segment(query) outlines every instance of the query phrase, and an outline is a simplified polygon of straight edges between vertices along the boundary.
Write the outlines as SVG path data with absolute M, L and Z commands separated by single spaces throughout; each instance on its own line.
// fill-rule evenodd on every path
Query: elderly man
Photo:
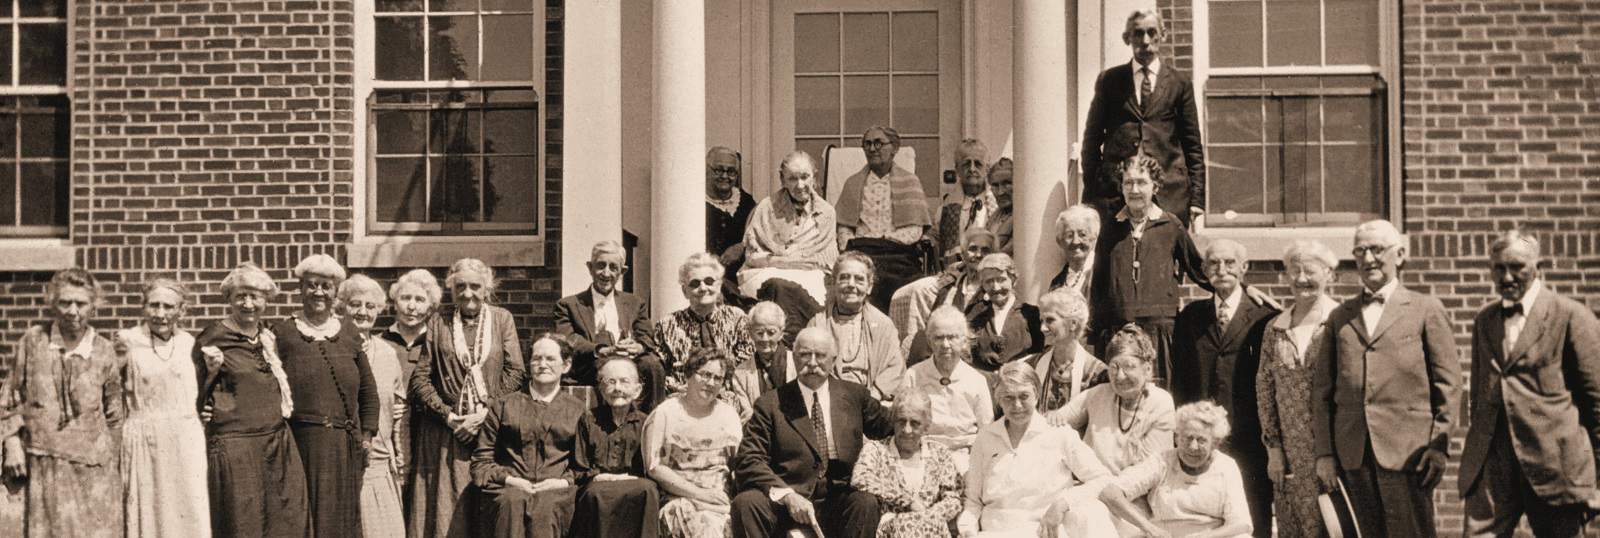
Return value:
M 738 275 L 740 293 L 747 297 L 757 297 L 762 286 L 771 279 L 782 279 L 798 284 L 818 304 L 826 299 L 825 276 L 838 255 L 834 207 L 814 191 L 816 166 L 813 158 L 805 151 L 795 151 L 785 157 L 778 169 L 782 187 L 758 205 L 752 214 L 744 235 L 745 263 Z
M 1180 313 L 1175 323 L 1172 348 L 1173 362 L 1172 394 L 1177 405 L 1207 400 L 1213 401 L 1226 410 L 1232 431 L 1225 452 L 1236 461 L 1242 476 L 1255 536 L 1271 537 L 1272 482 L 1267 475 L 1267 454 L 1261 439 L 1261 428 L 1257 403 L 1256 377 L 1260 350 L 1267 325 L 1278 311 L 1270 306 L 1256 304 L 1245 297 L 1243 280 L 1249 258 L 1245 246 L 1232 240 L 1218 239 L 1207 245 L 1202 266 L 1214 289 L 1213 297 L 1189 303 Z
M 829 297 L 824 309 L 809 320 L 806 326 L 828 330 L 837 346 L 831 376 L 866 386 L 872 395 L 880 400 L 891 400 L 899 388 L 905 369 L 905 360 L 899 348 L 900 338 L 897 330 L 887 316 L 866 301 L 874 285 L 873 260 L 860 252 L 850 251 L 841 255 L 835 263 L 830 279 Z
M 1445 471 L 1460 374 L 1450 317 L 1438 299 L 1409 290 L 1399 283 L 1398 273 L 1408 254 L 1404 236 L 1388 221 L 1374 220 L 1357 226 L 1353 251 L 1363 289 L 1359 296 L 1346 301 L 1329 315 L 1323 344 L 1329 356 L 1312 362 L 1312 406 L 1317 474 L 1326 487 L 1342 477 L 1364 536 L 1436 536 L 1432 491 Z
M 1482 308 L 1475 319 L 1473 328 L 1470 427 L 1463 450 L 1458 485 L 1461 496 L 1466 500 L 1465 536 L 1511 536 L 1525 513 L 1534 536 L 1567 537 L 1583 535 L 1586 509 L 1596 507 L 1596 464 L 1593 448 L 1600 445 L 1600 323 L 1586 306 L 1556 293 L 1542 284 L 1540 244 L 1535 237 L 1510 231 L 1490 246 L 1490 271 L 1500 297 Z
M 971 138 L 960 141 L 955 152 L 955 170 L 961 190 L 960 198 L 954 199 L 947 194 L 940 210 L 934 233 L 934 240 L 943 264 L 947 265 L 959 260 L 962 232 L 972 227 L 988 228 L 990 220 L 996 216 L 999 206 L 995 196 L 990 190 L 987 148 L 982 142 Z
M 920 362 L 908 370 L 905 383 L 928 396 L 932 404 L 932 422 L 926 426 L 926 437 L 950 449 L 959 470 L 964 473 L 967 469 L 969 451 L 980 430 L 994 420 L 995 411 L 987 378 L 968 363 L 971 354 L 970 337 L 966 318 L 960 310 L 950 306 L 941 306 L 930 315 L 926 336 L 932 347 L 932 360 Z
M 796 336 L 794 356 L 799 368 L 799 378 L 757 399 L 754 414 L 745 427 L 733 465 L 739 492 L 732 501 L 733 535 L 739 538 L 763 538 L 782 535 L 793 529 L 808 529 L 831 538 L 872 538 L 876 533 L 880 515 L 877 497 L 852 487 L 850 480 L 865 437 L 879 440 L 892 434 L 891 420 L 885 408 L 862 385 L 831 377 L 836 349 L 832 334 L 825 328 L 809 327 Z
M 872 126 L 863 135 L 861 144 L 869 162 L 862 170 L 847 178 L 837 200 L 837 238 L 840 250 L 856 250 L 867 254 L 875 260 L 877 288 L 872 297 L 873 304 L 881 310 L 886 310 L 893 293 L 904 284 L 921 276 L 924 268 L 922 248 L 918 244 L 932 225 L 921 181 L 915 175 L 895 165 L 894 160 L 901 143 L 898 132 L 891 127 Z
M 739 153 L 727 147 L 717 146 L 710 149 L 706 156 L 707 183 L 706 188 L 706 235 L 707 251 L 720 257 L 724 266 L 737 266 L 729 261 L 738 259 L 738 252 L 729 254 L 728 249 L 742 243 L 749 217 L 756 206 L 754 198 L 740 187 L 741 175 L 741 161 Z
M 586 264 L 591 276 L 591 286 L 575 295 L 561 298 L 555 308 L 555 332 L 564 335 L 573 348 L 572 363 L 566 377 L 568 383 L 596 387 L 596 367 L 612 358 L 625 358 L 635 363 L 644 386 L 640 409 L 647 412 L 665 397 L 665 371 L 654 351 L 647 305 L 644 299 L 619 289 L 620 280 L 627 271 L 625 252 L 620 243 L 608 240 L 596 244 L 591 250 L 591 260 Z
M 1193 86 L 1188 77 L 1160 61 L 1156 48 L 1164 36 L 1162 19 L 1155 9 L 1140 9 L 1127 18 L 1123 39 L 1133 50 L 1133 62 L 1109 68 L 1099 76 L 1088 114 L 1082 148 L 1083 181 L 1082 202 L 1097 206 L 1106 217 L 1115 214 L 1123 204 L 1117 184 L 1123 179 L 1111 173 L 1116 164 L 1139 153 L 1149 154 L 1159 162 L 1163 181 L 1157 187 L 1156 198 L 1161 207 L 1170 209 L 1186 227 L 1204 212 L 1206 181 L 1204 155 Z
M 969 228 L 963 232 L 961 255 L 960 260 L 947 266 L 943 272 L 919 279 L 906 285 L 896 292 L 891 304 L 891 318 L 903 337 L 902 348 L 908 350 L 913 345 L 915 337 L 921 334 L 928 316 L 935 307 L 946 305 L 953 305 L 959 310 L 964 310 L 969 300 L 981 294 L 981 284 L 977 274 L 978 264 L 982 258 L 995 251 L 997 239 L 992 231 L 982 228 Z
M 1058 215 L 1055 221 L 1055 242 L 1065 256 L 1065 264 L 1059 273 L 1051 280 L 1050 289 L 1067 288 L 1086 298 L 1091 296 L 1091 284 L 1095 255 L 1095 250 L 1101 227 L 1100 215 L 1093 207 L 1085 204 L 1079 204 L 1067 208 Z

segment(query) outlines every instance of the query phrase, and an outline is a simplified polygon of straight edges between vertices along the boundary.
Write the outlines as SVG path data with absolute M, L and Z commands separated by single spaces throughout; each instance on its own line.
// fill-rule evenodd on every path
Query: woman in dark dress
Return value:
M 360 536 L 361 530 L 359 503 L 368 446 L 377 432 L 378 399 L 375 382 L 363 348 L 363 340 L 356 326 L 333 315 L 337 287 L 346 275 L 344 269 L 324 253 L 304 258 L 295 268 L 302 309 L 273 327 L 278 352 L 287 375 L 295 406 L 289 422 L 305 468 L 307 502 L 313 535 L 329 537 Z
M 559 336 L 547 333 L 536 338 L 531 347 L 527 367 L 530 379 L 525 390 L 509 394 L 489 405 L 471 460 L 472 482 L 482 494 L 477 509 L 477 536 L 501 538 L 554 538 L 566 536 L 571 522 L 576 492 L 573 459 L 577 425 L 585 410 L 583 403 L 560 389 L 560 379 L 570 366 L 571 347 Z
M 293 409 L 291 391 L 271 333 L 261 325 L 260 315 L 279 288 L 263 270 L 248 262 L 233 270 L 221 283 L 222 296 L 229 302 L 229 316 L 205 329 L 196 339 L 193 356 L 200 384 L 198 405 L 209 418 L 206 429 L 211 523 L 214 536 L 255 536 L 273 538 L 303 538 L 308 530 L 305 477 L 301 457 L 286 421 Z
M 583 415 L 579 422 L 574 460 L 574 476 L 580 488 L 577 496 L 572 528 L 573 535 L 586 538 L 657 538 L 659 527 L 659 494 L 657 484 L 646 475 L 641 444 L 646 415 L 635 405 L 642 390 L 638 368 L 633 361 L 612 359 L 600 365 L 597 377 L 601 402 Z
M 422 352 L 410 377 L 410 400 L 414 414 L 408 524 L 408 536 L 454 538 L 467 536 L 470 506 L 456 507 L 471 480 L 470 457 L 490 404 L 506 393 L 519 390 L 526 381 L 526 371 L 514 321 L 509 311 L 490 304 L 496 285 L 492 269 L 479 260 L 469 258 L 456 261 L 445 279 L 454 303 L 428 320 Z

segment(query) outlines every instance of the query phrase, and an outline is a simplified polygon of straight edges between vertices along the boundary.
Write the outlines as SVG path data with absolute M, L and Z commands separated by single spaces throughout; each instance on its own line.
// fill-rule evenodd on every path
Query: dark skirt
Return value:
M 208 438 L 208 479 L 213 535 L 220 537 L 239 536 L 282 538 L 302 538 L 309 535 L 306 498 L 306 480 L 298 449 L 287 427 L 281 427 L 264 433 Z
M 660 527 L 659 511 L 659 494 L 656 483 L 647 479 L 638 478 L 629 480 L 605 482 L 592 482 L 582 488 L 578 493 L 572 518 L 572 536 L 587 538 L 656 538 Z
M 434 416 L 418 413 L 414 422 L 413 448 L 408 466 L 411 475 L 408 485 L 406 518 L 409 536 L 431 538 L 463 538 L 468 535 L 467 520 L 469 498 L 463 494 L 471 482 L 470 469 L 471 449 L 458 442 L 449 428 Z
M 476 528 L 475 536 L 482 538 L 565 538 L 571 525 L 577 488 L 571 486 L 529 494 L 518 488 L 497 485 L 490 489 L 477 491 L 477 513 L 474 524 Z
M 307 500 L 312 531 L 315 536 L 332 538 L 357 536 L 361 535 L 360 508 L 360 492 L 366 459 L 360 448 L 358 437 L 348 430 L 312 424 L 297 424 L 291 428 L 305 468 Z
M 892 240 L 877 238 L 854 238 L 847 245 L 847 250 L 857 250 L 871 258 L 875 266 L 874 284 L 868 302 L 885 313 L 890 310 L 890 300 L 895 292 L 904 285 L 924 276 L 926 267 L 923 251 L 918 244 L 905 245 Z

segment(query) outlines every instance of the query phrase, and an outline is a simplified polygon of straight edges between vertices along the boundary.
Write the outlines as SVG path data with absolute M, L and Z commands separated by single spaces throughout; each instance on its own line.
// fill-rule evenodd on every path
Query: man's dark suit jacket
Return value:
M 1163 176 L 1156 195 L 1157 204 L 1178 216 L 1187 225 L 1189 221 L 1189 206 L 1205 208 L 1206 178 L 1204 154 L 1193 86 L 1189 78 L 1164 61 L 1158 72 L 1150 98 L 1141 106 L 1138 102 L 1131 63 L 1113 67 L 1100 74 L 1087 118 L 1082 147 L 1083 187 L 1082 202 L 1102 208 L 1108 216 L 1121 207 L 1120 178 L 1111 178 L 1115 165 L 1142 150 L 1162 164 Z
M 886 409 L 872 397 L 865 386 L 830 378 L 829 383 L 833 440 L 837 453 L 834 462 L 825 461 L 825 446 L 818 443 L 798 379 L 761 396 L 756 402 L 754 411 L 745 428 L 733 465 L 740 490 L 752 489 L 768 494 L 772 488 L 788 487 L 809 500 L 828 493 L 826 489 L 818 490 L 823 478 L 838 483 L 848 483 L 863 444 L 862 437 L 881 440 L 892 433 L 891 417 Z
M 1040 352 L 1044 346 L 1040 311 L 1036 306 L 1024 303 L 1009 310 L 1002 334 L 995 334 L 992 327 L 993 308 L 985 301 L 969 301 L 964 308 L 972 334 L 970 364 L 979 370 L 993 372 L 1006 363 L 1021 357 Z M 933 351 L 924 327 L 913 339 L 907 354 L 907 366 L 912 365 L 932 357 Z
M 593 386 L 596 381 L 597 368 L 595 353 L 598 346 L 595 319 L 593 289 L 589 288 L 575 295 L 561 298 L 555 308 L 555 332 L 566 336 L 573 349 L 572 364 L 567 376 L 575 383 Z M 651 340 L 651 324 L 648 318 L 648 307 L 642 298 L 616 289 L 614 293 L 619 324 L 620 338 L 632 338 L 644 346 L 647 353 L 654 349 Z
M 1238 451 L 1253 454 L 1262 452 L 1261 437 L 1255 380 L 1259 362 L 1259 353 L 1265 329 L 1278 310 L 1256 304 L 1246 296 L 1242 296 L 1227 327 L 1218 327 L 1215 298 L 1210 298 L 1189 303 L 1177 317 L 1172 338 L 1173 374 L 1171 381 L 1172 395 L 1177 405 L 1210 399 L 1226 408 L 1232 429 L 1229 438 L 1230 445 Z
M 1528 486 L 1543 500 L 1555 506 L 1583 503 L 1596 486 L 1596 456 L 1592 449 L 1600 446 L 1600 323 L 1585 306 L 1545 288 L 1540 290 L 1509 358 L 1504 351 L 1504 322 L 1499 299 L 1481 309 L 1475 319 L 1473 332 L 1470 423 L 1461 461 L 1459 487 L 1463 499 L 1473 492 L 1490 451 L 1491 439 L 1502 419 Z M 1521 485 L 1506 485 L 1509 491 Z

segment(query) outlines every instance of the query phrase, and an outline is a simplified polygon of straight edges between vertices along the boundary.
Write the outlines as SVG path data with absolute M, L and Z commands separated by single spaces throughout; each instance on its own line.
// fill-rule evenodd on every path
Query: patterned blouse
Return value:
M 25 429 L 28 452 L 91 465 L 115 463 L 118 457 L 116 431 L 125 415 L 122 372 L 125 361 L 116 351 L 113 343 L 90 329 L 75 347 L 67 349 L 58 330 L 53 326 L 31 326 L 16 346 L 16 354 L 6 370 L 8 374 L 0 391 L 0 426 L 0 439 L 5 439 Z
M 679 310 L 656 322 L 654 336 L 663 366 L 668 372 L 667 385 L 669 392 L 680 392 L 685 385 L 685 380 L 676 370 L 694 350 L 704 347 L 731 350 L 738 361 L 742 362 L 753 355 L 753 345 L 749 340 L 746 328 L 748 320 L 744 312 L 735 307 L 727 305 L 719 305 L 707 316 L 702 317 L 689 308 Z
M 938 443 L 924 439 L 919 456 L 920 469 L 900 458 L 891 438 L 880 441 L 869 441 L 863 447 L 853 472 L 852 485 L 879 498 L 885 518 L 878 531 L 879 537 L 913 538 L 949 537 L 949 525 L 963 510 L 963 478 L 950 451 Z M 920 476 L 908 476 L 907 469 L 914 473 L 920 472 Z

